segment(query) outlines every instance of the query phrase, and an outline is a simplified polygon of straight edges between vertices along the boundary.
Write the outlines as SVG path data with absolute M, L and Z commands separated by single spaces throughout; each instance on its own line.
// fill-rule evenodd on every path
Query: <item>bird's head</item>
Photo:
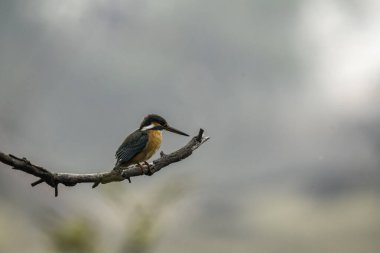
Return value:
M 158 115 L 154 114 L 150 114 L 146 116 L 142 122 L 139 129 L 143 131 L 150 130 L 165 130 L 182 135 L 186 136 L 190 136 L 189 135 L 172 127 L 170 127 L 165 119 Z

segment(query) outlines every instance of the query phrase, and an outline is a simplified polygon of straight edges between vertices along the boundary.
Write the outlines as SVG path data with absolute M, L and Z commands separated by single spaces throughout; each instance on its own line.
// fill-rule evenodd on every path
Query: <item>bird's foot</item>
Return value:
M 140 168 L 143 175 L 145 174 L 143 166 L 139 163 L 137 163 L 137 166 Z
M 153 171 L 151 169 L 151 165 L 146 161 L 144 161 L 144 163 L 147 167 L 148 171 L 145 175 L 151 176 L 152 174 L 153 176 Z
M 148 166 L 147 167 L 147 172 L 144 171 L 144 168 L 142 164 L 138 163 L 137 164 L 138 167 L 140 168 L 143 175 L 147 175 L 149 176 L 153 175 L 153 172 L 150 167 L 151 167 L 149 163 L 145 161 L 144 160 L 144 165 Z

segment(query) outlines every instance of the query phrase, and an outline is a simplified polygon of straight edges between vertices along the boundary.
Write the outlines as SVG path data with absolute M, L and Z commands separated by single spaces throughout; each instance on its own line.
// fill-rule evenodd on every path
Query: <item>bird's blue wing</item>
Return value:
M 139 131 L 137 130 L 128 136 L 118 149 L 115 154 L 117 161 L 118 164 L 127 162 L 144 149 L 148 141 L 148 136 L 146 132 Z

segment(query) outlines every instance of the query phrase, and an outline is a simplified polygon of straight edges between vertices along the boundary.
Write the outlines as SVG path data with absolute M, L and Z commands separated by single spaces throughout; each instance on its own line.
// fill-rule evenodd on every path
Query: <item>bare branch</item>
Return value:
M 131 182 L 129 178 L 144 175 L 151 175 L 159 171 L 163 168 L 171 164 L 179 161 L 191 155 L 194 150 L 196 149 L 209 139 L 209 137 L 204 137 L 203 134 L 204 130 L 200 129 L 199 134 L 191 139 L 184 147 L 172 153 L 168 154 L 160 153 L 161 157 L 148 165 L 136 166 L 138 165 L 133 165 L 126 167 L 114 167 L 111 171 L 107 172 L 84 174 L 62 173 L 54 173 L 42 167 L 33 164 L 25 158 L 20 158 L 10 154 L 8 156 L 0 151 L 0 162 L 8 165 L 12 167 L 12 169 L 19 170 L 38 177 L 39 179 L 31 184 L 32 187 L 44 182 L 55 189 L 55 196 L 58 196 L 58 185 L 62 184 L 66 186 L 74 186 L 79 183 L 93 183 L 93 189 L 100 184 L 104 184 L 112 182 L 122 181 L 126 179 Z

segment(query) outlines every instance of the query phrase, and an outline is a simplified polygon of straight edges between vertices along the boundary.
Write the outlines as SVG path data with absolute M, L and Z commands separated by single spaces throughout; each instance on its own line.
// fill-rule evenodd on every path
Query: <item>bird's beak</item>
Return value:
M 183 132 L 169 126 L 165 126 L 164 129 L 171 132 L 179 134 L 185 136 L 189 136 L 189 135 Z

